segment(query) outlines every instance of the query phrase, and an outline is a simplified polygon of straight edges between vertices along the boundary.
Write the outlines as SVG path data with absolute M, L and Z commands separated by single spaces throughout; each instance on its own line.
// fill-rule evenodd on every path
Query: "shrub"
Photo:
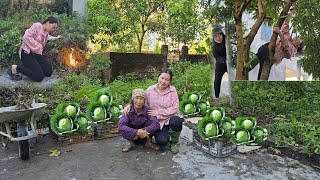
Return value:
M 4 66 L 8 66 L 12 64 L 16 64 L 18 62 L 19 58 L 18 53 L 17 53 L 19 48 L 22 36 L 21 35 L 18 28 L 16 27 L 15 27 L 10 30 L 5 32 L 5 33 L 0 36 L 0 65 L 6 67 Z

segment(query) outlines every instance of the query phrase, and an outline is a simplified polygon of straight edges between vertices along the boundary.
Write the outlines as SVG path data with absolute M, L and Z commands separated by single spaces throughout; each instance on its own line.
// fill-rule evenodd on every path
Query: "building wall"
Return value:
M 78 15 L 86 17 L 86 8 L 87 0 L 72 0 L 72 12 L 74 12 L 78 13 Z

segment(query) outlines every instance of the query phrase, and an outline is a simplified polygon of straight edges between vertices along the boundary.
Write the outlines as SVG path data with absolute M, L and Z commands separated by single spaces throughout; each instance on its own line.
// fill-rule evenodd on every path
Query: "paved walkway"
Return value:
M 58 74 L 56 73 L 52 73 L 54 74 L 50 77 L 45 77 L 42 82 L 35 82 L 25 76 L 23 76 L 23 79 L 19 81 L 15 81 L 11 80 L 9 75 L 7 73 L 7 69 L 2 69 L 4 70 L 0 71 L 0 86 L 13 87 L 18 87 L 22 85 L 33 85 L 37 87 L 41 87 L 44 88 L 49 87 L 58 82 L 59 78 L 60 78 Z
M 308 179 L 312 180 L 320 178 L 320 173 L 308 166 L 304 165 L 297 161 L 289 158 L 284 158 L 276 155 L 270 154 L 267 149 L 262 149 L 250 154 L 242 154 L 238 153 L 225 158 L 215 158 L 197 149 L 186 140 L 180 139 L 181 146 L 180 147 L 181 151 L 175 155 L 168 151 L 161 152 L 155 151 L 139 146 L 127 153 L 121 152 L 121 148 L 126 142 L 120 137 L 105 139 L 65 146 L 57 146 L 52 138 L 48 137 L 41 137 L 31 151 L 31 159 L 28 161 L 21 161 L 18 157 L 17 142 L 9 143 L 9 149 L 0 148 L 0 179 L 9 180 L 17 180 L 21 179 L 26 180 L 52 180 L 61 179 L 84 180 L 91 179 L 95 180 L 102 179 L 147 179 L 151 180 L 184 179 L 200 179 L 211 180 L 216 179 L 221 180 L 256 179 L 258 180 L 263 179 L 267 180 Z M 49 157 L 49 150 L 53 149 L 59 150 L 62 153 L 57 157 Z

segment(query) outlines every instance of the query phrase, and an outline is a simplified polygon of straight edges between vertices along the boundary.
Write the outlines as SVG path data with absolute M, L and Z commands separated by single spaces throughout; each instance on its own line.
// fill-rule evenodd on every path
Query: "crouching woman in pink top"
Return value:
M 50 77 L 53 71 L 52 69 L 52 65 L 42 56 L 43 50 L 47 42 L 47 41 L 54 40 L 61 38 L 62 36 L 60 35 L 56 37 L 49 35 L 49 33 L 55 30 L 58 26 L 58 20 L 54 17 L 48 17 L 44 22 L 40 23 L 39 22 L 35 23 L 28 29 L 25 32 L 22 43 L 19 50 L 19 53 L 23 66 L 17 65 L 12 65 L 11 70 L 8 70 L 8 74 L 10 75 L 12 79 L 17 80 L 17 73 L 19 72 L 25 75 L 30 78 L 34 81 L 38 82 L 42 81 L 45 76 Z
M 171 85 L 172 79 L 173 74 L 171 70 L 164 67 L 160 72 L 158 78 L 158 83 L 149 87 L 146 91 L 147 98 L 146 99 L 146 104 L 152 109 L 148 111 L 148 115 L 156 116 L 160 124 L 160 129 L 154 135 L 157 144 L 163 147 L 167 145 L 170 141 L 171 152 L 175 154 L 179 152 L 179 147 L 178 142 L 182 128 L 183 119 L 181 119 L 178 115 L 179 106 L 178 108 L 179 100 L 178 95 L 175 87 Z M 124 108 L 124 113 L 128 112 L 129 107 L 128 106 Z

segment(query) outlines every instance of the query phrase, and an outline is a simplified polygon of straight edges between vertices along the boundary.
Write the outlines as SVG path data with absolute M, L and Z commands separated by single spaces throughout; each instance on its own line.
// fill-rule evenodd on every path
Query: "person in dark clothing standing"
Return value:
M 225 37 L 225 36 L 221 28 L 217 27 L 215 27 L 213 33 L 214 33 L 213 40 L 214 38 L 213 49 L 213 55 L 216 60 L 215 71 L 214 89 L 216 98 L 219 98 L 222 78 L 225 72 L 227 72 L 226 54 Z

